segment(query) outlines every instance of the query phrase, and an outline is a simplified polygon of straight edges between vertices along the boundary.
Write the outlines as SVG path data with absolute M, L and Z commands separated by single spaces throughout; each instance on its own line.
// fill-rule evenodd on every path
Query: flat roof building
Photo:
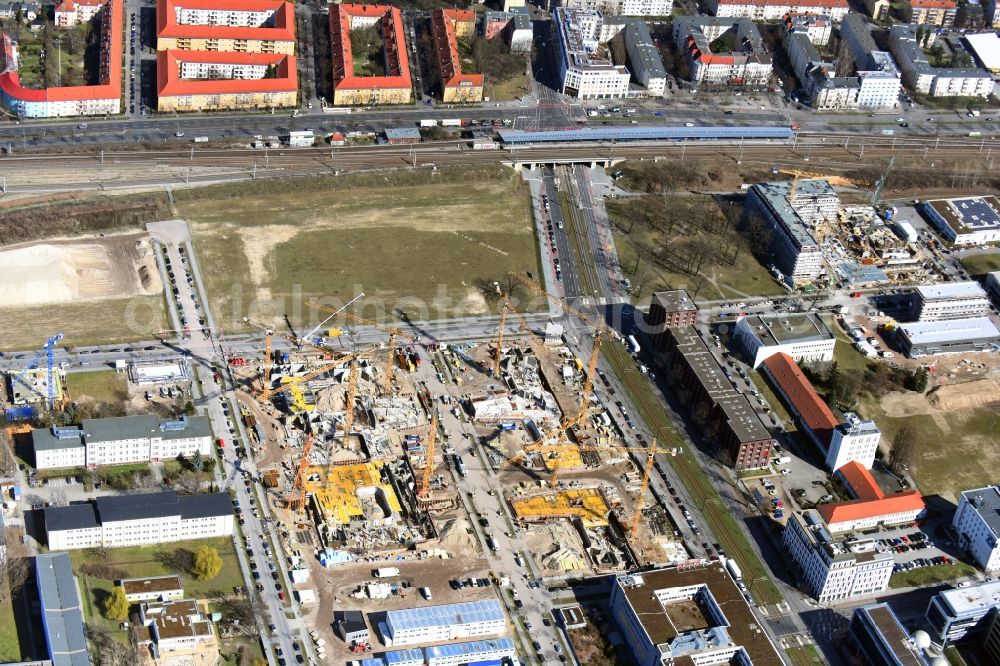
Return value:
M 68 553 L 49 553 L 37 555 L 35 559 L 35 574 L 41 610 L 42 628 L 44 632 L 47 650 L 52 666 L 90 666 L 90 658 L 84 626 L 81 598 Z
M 401 12 L 399 8 L 386 5 L 333 4 L 329 12 L 330 39 L 332 54 L 333 102 L 335 106 L 397 105 L 410 103 L 413 98 L 413 88 Z M 351 31 L 375 26 L 383 42 L 382 71 L 377 75 L 365 75 L 365 63 L 355 63 L 351 43 Z
M 350 646 L 369 642 L 370 638 L 370 633 L 363 612 L 356 610 L 336 610 L 333 614 L 333 622 L 334 628 L 338 635 Z
M 993 196 L 964 197 L 923 201 L 917 208 L 919 212 L 949 241 L 955 245 L 982 245 L 1000 240 L 1000 200 Z
M 940 592 L 931 599 L 926 614 L 926 620 L 931 629 L 930 633 L 935 642 L 942 643 L 946 641 L 952 643 L 965 639 L 970 639 L 985 632 L 988 627 L 990 615 L 1000 610 L 1000 582 L 992 581 L 964 588 L 951 589 Z
M 554 11 L 559 51 L 559 64 L 560 92 L 571 97 L 582 99 L 603 99 L 624 98 L 628 95 L 631 75 L 626 66 L 614 64 L 606 43 L 609 35 L 604 34 L 605 18 L 600 12 L 574 8 L 558 7 Z M 617 33 L 622 25 L 614 24 L 613 33 Z
M 735 344 L 743 353 L 752 367 L 757 368 L 767 359 L 776 354 L 785 353 L 796 361 L 811 362 L 823 362 L 832 361 L 835 344 L 835 337 L 823 320 L 812 313 L 766 317 L 762 315 L 752 315 L 738 318 L 735 329 Z
M 914 290 L 911 303 L 913 320 L 924 322 L 943 321 L 988 316 L 993 308 L 984 289 L 974 280 L 952 283 L 944 283 L 935 285 L 919 286 Z
M 867 470 L 872 467 L 881 437 L 881 433 L 877 425 L 871 420 L 863 420 L 856 414 L 849 412 L 844 414 L 844 421 L 835 428 L 826 452 L 825 463 L 828 470 L 837 470 L 850 462 L 856 462 Z
M 1000 331 L 990 317 L 977 317 L 973 318 L 938 321 L 903 323 L 897 329 L 897 339 L 901 350 L 909 357 L 919 357 L 928 355 L 951 354 L 990 351 L 996 351 L 1000 345 Z
M 897 24 L 890 27 L 889 42 L 891 51 L 899 65 L 904 81 L 914 92 L 935 97 L 958 96 L 975 96 L 986 98 L 991 94 L 993 87 L 993 79 L 989 73 L 981 69 L 970 67 L 933 67 L 924 50 L 938 40 L 935 30 L 930 32 L 926 42 L 917 40 L 919 28 L 916 24 Z
M 985 33 L 965 34 L 965 42 L 973 53 L 981 66 L 988 71 L 995 73 L 1000 72 L 1000 38 L 995 31 Z
M 836 533 L 867 529 L 881 525 L 895 525 L 912 522 L 925 514 L 925 504 L 918 490 L 905 490 L 887 495 L 879 486 L 869 470 L 856 461 L 851 461 L 835 471 L 855 500 L 822 504 L 817 509 L 830 531 Z
M 850 626 L 850 640 L 853 653 L 867 666 L 931 666 L 931 661 L 925 657 L 922 650 L 916 646 L 913 638 L 898 617 L 887 603 L 877 603 L 863 606 L 854 610 Z
M 148 638 L 141 637 L 138 644 L 148 646 L 154 659 L 164 658 L 171 652 L 182 650 L 188 651 L 207 648 L 211 644 L 215 643 L 215 636 L 210 622 L 201 613 L 195 600 L 189 599 L 147 602 L 140 605 L 140 622 L 149 629 Z
M 698 307 L 684 289 L 677 290 L 656 292 L 652 294 L 648 313 L 645 318 L 647 336 L 652 340 L 654 348 L 660 351 L 665 349 L 668 337 L 667 329 L 680 326 L 696 325 L 698 321 Z
M 118 581 L 118 585 L 124 589 L 127 600 L 131 603 L 136 603 L 146 601 L 165 601 L 181 599 L 184 593 L 183 587 L 179 576 L 174 575 L 156 577 L 125 579 Z
M 769 431 L 765 428 L 753 407 L 745 395 L 738 395 L 721 398 L 716 404 L 719 424 L 717 436 L 720 448 L 726 452 L 730 464 L 736 471 L 764 468 L 768 466 L 772 450 L 773 439 Z
M 962 492 L 952 522 L 952 528 L 958 536 L 958 546 L 967 552 L 983 570 L 988 572 L 1000 570 L 1000 484 Z
M 496 599 L 484 600 L 386 611 L 384 622 L 379 625 L 386 646 L 409 645 L 417 643 L 452 641 L 463 638 L 504 634 L 508 631 L 505 613 Z
M 736 584 L 720 563 L 706 561 L 703 565 L 661 569 L 615 576 L 610 601 L 611 612 L 638 666 L 659 666 L 665 663 L 684 664 L 735 663 L 759 666 L 778 666 L 784 662 Z

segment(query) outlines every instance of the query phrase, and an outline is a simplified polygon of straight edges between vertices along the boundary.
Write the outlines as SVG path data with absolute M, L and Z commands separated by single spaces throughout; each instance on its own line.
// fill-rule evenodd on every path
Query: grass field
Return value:
M 66 379 L 66 388 L 67 398 L 71 401 L 76 401 L 83 397 L 87 397 L 97 402 L 117 403 L 127 399 L 128 395 L 126 381 L 126 375 L 109 369 L 86 372 L 68 373 Z
M 178 213 L 190 221 L 200 264 L 217 320 L 228 330 L 243 329 L 242 318 L 249 312 L 256 321 L 275 321 L 287 313 L 297 326 L 321 321 L 319 313 L 303 306 L 309 300 L 336 306 L 362 291 L 366 294 L 364 316 L 376 320 L 398 317 L 402 311 L 412 320 L 457 316 L 477 316 L 491 311 L 486 298 L 492 294 L 491 281 L 502 279 L 507 271 L 538 271 L 538 257 L 527 187 L 512 170 L 497 168 L 392 173 L 387 175 L 314 179 L 286 197 L 252 187 L 207 188 L 187 192 L 177 198 Z
M 22 660 L 22 655 L 12 602 L 9 598 L 8 600 L 0 604 L 0 663 L 17 662 Z
M 488 97 L 492 101 L 507 101 L 517 99 L 528 93 L 529 87 L 529 81 L 526 73 L 522 73 L 514 77 L 498 82 L 487 79 L 484 86 L 484 97 Z
M 60 331 L 65 335 L 59 346 L 80 346 L 89 344 L 126 342 L 149 338 L 166 327 L 167 318 L 163 295 L 154 295 L 68 304 L 12 309 L 0 309 L 0 321 L 5 322 L 0 334 L 0 351 L 37 349 L 42 347 L 48 337 Z
M 895 573 L 891 576 L 889 584 L 890 588 L 898 588 L 930 585 L 940 583 L 975 574 L 976 568 L 962 562 L 956 562 L 952 564 L 945 564 L 914 569 L 907 571 Z
M 741 569 L 751 593 L 758 604 L 771 604 L 779 602 L 782 597 L 761 560 L 708 478 L 694 454 L 685 447 L 682 454 L 666 457 L 677 472 L 708 523 L 708 527 Z M 661 400 L 649 383 L 648 379 L 639 373 L 626 350 L 621 345 L 611 344 L 602 347 L 602 352 L 611 365 L 643 420 L 657 438 L 661 448 L 681 446 L 675 427 L 666 414 Z
M 789 648 L 784 651 L 792 666 L 811 666 L 825 663 L 824 659 L 814 645 L 807 645 L 799 647 Z
M 1000 253 L 993 253 L 970 256 L 961 259 L 961 263 L 969 274 L 973 276 L 983 275 L 987 273 L 1000 270 Z

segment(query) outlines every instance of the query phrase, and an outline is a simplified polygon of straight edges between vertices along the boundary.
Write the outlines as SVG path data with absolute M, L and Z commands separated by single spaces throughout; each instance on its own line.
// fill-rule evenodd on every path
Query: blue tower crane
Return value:
M 46 400 L 50 410 L 54 407 L 56 395 L 55 386 L 55 370 L 54 351 L 55 347 L 64 337 L 63 333 L 58 333 L 49 338 L 45 344 L 24 367 L 20 372 L 12 375 L 13 381 L 16 381 L 28 389 Z M 39 359 L 44 353 L 46 357 L 47 369 L 47 378 L 46 395 L 39 392 L 36 387 L 21 376 L 36 367 Z

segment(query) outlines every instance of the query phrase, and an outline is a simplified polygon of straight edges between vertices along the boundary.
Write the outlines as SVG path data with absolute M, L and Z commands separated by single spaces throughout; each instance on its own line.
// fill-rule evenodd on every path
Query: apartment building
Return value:
M 54 9 L 54 24 L 61 28 L 71 28 L 91 21 L 103 7 L 107 0 L 59 0 Z
M 837 533 L 868 529 L 882 525 L 892 526 L 914 522 L 925 514 L 925 504 L 920 493 L 916 490 L 904 490 L 888 494 L 883 491 L 869 470 L 856 461 L 851 461 L 836 470 L 836 474 L 854 499 L 847 501 L 822 504 L 817 509 L 831 533 Z
M 948 29 L 954 25 L 957 12 L 957 3 L 953 0 L 909 0 L 909 5 L 911 9 L 910 22 L 914 24 L 925 24 Z
M 878 49 L 871 35 L 871 26 L 863 15 L 852 13 L 844 17 L 840 31 L 841 38 L 851 55 L 860 84 L 858 95 L 858 108 L 864 110 L 879 110 L 898 108 L 901 83 L 901 74 L 889 53 Z
M 807 28 L 794 24 L 787 25 L 784 34 L 784 46 L 790 62 L 802 87 L 807 92 L 809 104 L 816 110 L 859 109 L 859 98 L 861 87 L 860 79 L 856 76 L 840 77 L 835 76 L 837 68 L 835 63 L 821 57 Z
M 333 102 L 335 106 L 361 106 L 409 104 L 413 99 L 413 88 L 405 39 L 405 33 L 400 9 L 387 5 L 334 4 L 330 8 L 329 15 L 330 37 L 332 56 Z M 356 74 L 350 34 L 353 29 L 377 26 L 384 45 L 382 57 L 383 74 L 366 76 Z
M 530 53 L 533 43 L 533 28 L 529 11 L 523 7 L 515 7 L 503 12 L 495 11 L 488 11 L 483 15 L 482 28 L 482 34 L 488 40 L 500 37 L 504 39 L 509 46 L 512 53 Z
M 874 539 L 861 535 L 844 535 L 836 537 L 829 530 L 818 511 L 810 509 L 792 512 L 783 534 L 783 543 L 787 552 L 796 563 L 799 575 L 808 592 L 821 603 L 842 601 L 879 593 L 887 589 L 893 568 L 893 556 L 886 552 L 880 552 Z
M 993 307 L 986 292 L 976 281 L 969 281 L 919 286 L 912 292 L 911 315 L 914 320 L 924 322 L 941 321 L 989 316 Z
M 705 16 L 685 16 L 675 18 L 673 25 L 673 37 L 679 51 L 686 54 L 690 67 L 690 77 L 692 81 L 721 85 L 743 85 L 760 86 L 769 84 L 772 73 L 772 55 L 766 51 L 759 29 L 748 18 L 724 18 Z M 735 49 L 726 53 L 713 53 L 710 46 L 714 41 L 728 34 Z
M 625 65 L 616 65 L 611 58 L 606 42 L 609 35 L 604 32 L 604 16 L 599 12 L 590 10 L 569 8 L 558 8 L 554 10 L 559 50 L 559 75 L 562 94 L 581 99 L 611 99 L 628 97 L 631 75 Z M 611 36 L 619 30 L 621 25 L 612 25 Z
M 213 51 L 192 51 L 171 50 L 157 52 L 157 109 L 161 112 L 173 112 L 219 110 L 262 110 L 295 107 L 298 102 L 297 63 L 295 56 L 278 53 L 244 53 Z
M 803 14 L 786 14 L 782 19 L 787 33 L 797 30 L 805 33 L 813 45 L 822 46 L 829 43 L 832 33 L 833 24 L 829 17 L 821 15 Z
M 645 322 L 647 335 L 652 341 L 654 348 L 660 351 L 665 350 L 668 337 L 667 328 L 696 325 L 699 318 L 699 311 L 697 306 L 684 289 L 677 290 L 656 292 L 652 295 L 648 313 L 645 317 Z
M 725 458 L 730 466 L 737 472 L 752 469 L 761 469 L 769 466 L 774 440 L 757 415 L 756 411 L 745 395 L 739 394 L 720 398 L 716 403 L 716 408 L 709 422 L 715 426 L 710 428 L 714 432 L 718 446 L 725 454 Z
M 827 469 L 837 470 L 852 461 L 860 464 L 865 470 L 872 467 L 882 434 L 873 420 L 863 420 L 852 412 L 844 413 L 844 421 L 837 426 L 834 430 L 826 453 L 825 462 Z
M 293 4 L 284 0 L 157 0 L 157 51 L 210 51 L 244 53 L 294 54 L 296 45 L 296 26 Z
M 964 639 L 971 640 L 986 633 L 990 624 L 991 617 L 1000 611 L 1000 581 L 990 581 L 969 587 L 945 590 L 932 597 L 925 615 L 926 622 L 930 627 L 931 639 L 940 644 L 957 642 Z
M 124 29 L 123 0 L 105 0 L 90 19 L 99 22 L 98 84 L 86 86 L 57 86 L 46 88 L 27 88 L 22 85 L 17 71 L 18 63 L 17 46 L 8 34 L 0 34 L 0 102 L 11 115 L 24 118 L 37 118 L 112 115 L 121 113 L 123 33 Z
M 437 9 L 432 12 L 431 23 L 437 65 L 444 103 L 477 103 L 483 101 L 484 87 L 484 76 L 480 74 L 471 74 L 463 72 L 459 50 L 458 39 L 473 35 L 476 24 L 476 13 L 470 10 L 446 9 Z
M 208 418 L 203 416 L 188 417 L 184 416 L 177 420 L 164 420 L 152 415 L 133 416 L 83 420 L 80 426 L 64 427 L 53 426 L 49 428 L 31 430 L 31 440 L 37 469 L 50 469 L 72 467 L 91 467 L 171 460 L 180 455 L 187 457 L 197 452 L 206 456 L 211 454 L 211 432 Z
M 958 536 L 958 545 L 970 555 L 983 570 L 988 572 L 1000 570 L 1000 485 L 994 485 L 962 492 L 952 522 L 952 528 Z
M 88 503 L 46 508 L 43 513 L 48 546 L 51 551 L 99 547 L 109 548 L 174 542 L 185 540 L 210 538 L 233 535 L 234 519 L 229 495 L 225 493 L 180 496 L 174 491 L 163 491 L 149 494 L 98 497 Z
M 932 67 L 921 45 L 917 43 L 917 24 L 895 24 L 890 29 L 890 49 L 900 67 L 904 83 L 916 93 L 937 97 L 958 96 L 977 96 L 985 99 L 992 93 L 994 81 L 989 73 L 976 68 L 946 68 Z M 936 32 L 931 31 L 925 46 L 931 46 L 937 38 Z
M 560 5 L 569 8 L 578 8 L 599 11 L 607 15 L 630 16 L 644 16 L 667 17 L 672 15 L 673 0 L 566 0 Z
M 761 315 L 742 316 L 737 320 L 734 333 L 735 345 L 744 354 L 752 368 L 757 368 L 770 357 L 779 354 L 785 354 L 796 361 L 811 362 L 825 362 L 832 361 L 835 338 L 827 325 L 817 316 L 810 313 L 768 317 Z
M 612 51 L 615 62 L 620 63 L 626 62 L 635 82 L 641 85 L 647 95 L 654 96 L 663 96 L 666 89 L 666 71 L 658 49 L 645 23 L 635 19 L 626 19 L 616 39 L 611 39 Z
M 177 574 L 157 577 L 125 579 L 118 581 L 117 585 L 123 588 L 128 603 L 136 603 L 150 601 L 162 601 L 177 600 L 183 598 L 184 592 L 180 578 Z
M 887 19 L 891 3 L 887 0 L 864 0 L 864 5 L 868 12 L 868 16 L 875 21 L 883 22 Z
M 733 18 L 746 18 L 756 21 L 776 21 L 781 19 L 787 13 L 827 15 L 836 25 L 849 13 L 849 6 L 847 0 L 772 0 L 710 0 L 709 6 L 714 16 Z

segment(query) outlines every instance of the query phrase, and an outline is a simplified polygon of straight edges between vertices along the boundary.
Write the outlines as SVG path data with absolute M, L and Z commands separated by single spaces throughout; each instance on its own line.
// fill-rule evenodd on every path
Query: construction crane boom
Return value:
M 637 532 L 641 518 L 641 514 L 646 493 L 648 490 L 651 472 L 654 464 L 656 449 L 656 441 L 653 437 L 648 451 L 648 455 L 644 469 L 643 477 L 639 493 L 636 502 L 633 515 L 628 527 L 628 531 L 630 535 L 634 536 Z
M 296 510 L 300 509 L 304 506 L 305 500 L 305 490 L 303 484 L 306 470 L 309 466 L 311 449 L 315 438 L 311 432 L 307 438 L 303 446 L 302 456 L 297 467 L 296 472 L 288 502 L 289 507 Z
M 347 443 L 353 423 L 354 411 L 354 406 L 357 394 L 358 365 L 357 356 L 352 361 L 349 374 L 348 389 L 345 405 L 345 414 L 343 436 L 343 443 Z M 325 474 L 325 487 L 329 488 L 332 463 L 332 452 L 328 452 Z
M 326 311 L 332 311 L 332 314 L 322 321 L 315 327 L 301 338 L 300 339 L 310 343 L 313 339 L 313 335 L 338 314 L 365 296 L 366 295 L 362 292 L 356 296 L 340 308 L 334 311 L 329 308 L 317 308 Z
M 425 462 L 420 485 L 418 492 L 418 499 L 425 501 L 430 501 L 430 483 L 434 467 L 434 462 L 436 440 L 438 425 L 437 414 L 432 417 L 425 454 Z
M 373 346 L 360 352 L 355 352 L 331 361 L 322 365 L 303 375 L 292 377 L 290 381 L 277 387 L 264 389 L 257 397 L 259 401 L 266 402 L 273 396 L 286 392 L 294 387 L 324 374 L 342 365 L 345 361 L 364 357 L 377 347 Z
M 264 325 L 249 319 L 248 317 L 244 317 L 243 322 L 265 332 L 265 341 L 264 364 L 261 376 L 261 389 L 264 393 L 268 390 L 270 377 L 270 373 L 272 362 L 272 338 L 276 329 L 272 326 Z
M 800 179 L 821 179 L 826 180 L 832 185 L 837 185 L 853 187 L 860 187 L 866 185 L 862 181 L 835 175 L 831 175 L 792 169 L 776 168 L 772 168 L 772 173 L 776 174 L 780 173 L 790 175 L 793 177 L 789 196 L 789 200 L 796 198 L 798 184 Z
M 16 381 L 32 392 L 46 400 L 49 409 L 53 409 L 55 405 L 55 375 L 54 348 L 65 336 L 60 332 L 50 337 L 42 347 L 23 368 L 19 373 L 12 373 L 12 381 Z M 46 357 L 47 382 L 45 395 L 41 393 L 35 386 L 21 376 L 36 367 L 38 360 L 44 353 Z

